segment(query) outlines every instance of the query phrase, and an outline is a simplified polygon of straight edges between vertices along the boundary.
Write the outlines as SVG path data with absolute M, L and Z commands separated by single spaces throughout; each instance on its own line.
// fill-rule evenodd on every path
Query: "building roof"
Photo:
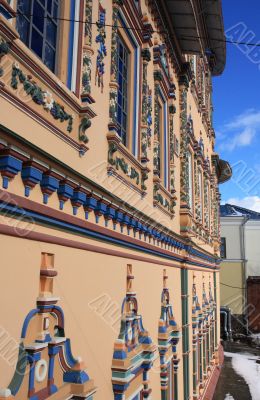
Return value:
M 220 216 L 222 217 L 237 216 L 244 217 L 248 217 L 249 219 L 260 220 L 260 213 L 259 213 L 255 211 L 251 210 L 238 206 L 229 204 L 225 204 L 220 206 Z
M 205 52 L 208 56 L 210 62 L 211 70 L 213 75 L 220 75 L 224 69 L 226 61 L 226 48 L 223 17 L 222 10 L 222 0 L 203 0 L 199 1 L 189 0 L 159 0 L 162 7 L 166 9 L 169 24 L 173 26 L 174 31 L 183 53 L 194 54 L 201 54 L 201 47 L 203 47 Z

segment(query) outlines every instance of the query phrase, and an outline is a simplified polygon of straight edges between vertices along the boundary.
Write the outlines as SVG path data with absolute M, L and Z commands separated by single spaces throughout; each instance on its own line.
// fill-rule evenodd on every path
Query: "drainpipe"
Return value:
M 242 287 L 246 289 L 244 291 L 243 289 L 244 295 L 244 305 L 243 303 L 244 310 L 245 312 L 245 307 L 247 307 L 247 293 L 246 286 L 247 278 L 246 263 L 247 263 L 245 247 L 245 226 L 248 220 L 249 220 L 249 216 L 245 216 L 244 219 L 244 220 L 240 227 L 240 236 L 241 252 L 241 256 L 243 268 L 243 283 Z M 248 318 L 247 314 L 245 315 L 246 321 L 246 332 L 248 335 Z

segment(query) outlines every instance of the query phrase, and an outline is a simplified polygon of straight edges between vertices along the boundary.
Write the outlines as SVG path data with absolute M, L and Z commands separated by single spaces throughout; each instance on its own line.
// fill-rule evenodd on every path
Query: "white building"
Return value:
M 226 204 L 221 206 L 221 256 L 223 260 L 221 267 L 220 279 L 221 283 L 221 305 L 230 307 L 232 313 L 241 324 L 245 327 L 249 323 L 248 328 L 254 331 L 260 329 L 260 292 L 260 213 L 243 208 L 235 205 Z

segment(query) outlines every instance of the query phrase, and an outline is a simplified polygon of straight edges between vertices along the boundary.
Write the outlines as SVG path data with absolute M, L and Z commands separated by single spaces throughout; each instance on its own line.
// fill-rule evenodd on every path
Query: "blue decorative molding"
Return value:
M 122 239 L 118 239 L 112 236 L 108 229 L 108 235 L 93 231 L 87 228 L 83 228 L 74 224 L 63 221 L 52 217 L 48 217 L 40 213 L 28 210 L 9 204 L 2 200 L 0 200 L 0 213 L 3 213 L 7 216 L 28 218 L 28 220 L 32 220 L 36 223 L 42 224 L 75 234 L 79 234 L 90 238 L 106 242 L 117 246 L 121 246 L 130 249 L 139 251 L 175 262 L 202 267 L 206 269 L 210 268 L 211 269 L 215 267 L 215 265 L 208 265 L 202 264 L 198 261 L 194 262 L 182 256 L 171 255 L 163 252 L 160 248 L 149 248 L 142 246 L 142 242 L 139 244 L 130 243 L 127 236 L 122 235 Z M 167 238 L 167 242 L 169 239 L 170 245 L 176 247 L 178 246 L 185 250 L 186 246 L 172 239 Z M 136 223 L 136 222 L 133 218 L 128 222 L 131 230 Z M 156 238 L 162 235 L 154 230 L 150 233 Z
M 55 193 L 60 202 L 60 208 L 62 209 L 65 202 L 70 202 L 74 216 L 80 207 L 84 208 L 86 220 L 88 219 L 89 213 L 94 212 L 96 219 L 96 223 L 100 223 L 100 216 L 103 222 L 107 227 L 110 220 L 113 222 L 112 229 L 116 230 L 118 226 L 122 234 L 122 239 L 114 239 L 109 229 L 107 235 L 102 235 L 89 229 L 84 229 L 76 224 L 70 224 L 61 222 L 58 218 L 54 219 L 39 213 L 34 213 L 29 210 L 21 210 L 17 207 L 1 202 L 1 210 L 10 213 L 10 215 L 20 215 L 25 213 L 29 216 L 33 217 L 36 222 L 55 226 L 59 229 L 65 229 L 72 232 L 80 232 L 85 235 L 112 243 L 139 250 L 175 261 L 182 262 L 185 256 L 175 253 L 184 250 L 187 254 L 201 259 L 212 265 L 207 267 L 214 268 L 218 259 L 208 255 L 182 242 L 169 231 L 157 226 L 155 221 L 151 220 L 147 221 L 144 216 L 135 217 L 129 208 L 127 211 L 125 203 L 123 208 L 95 193 L 90 189 L 85 186 L 83 187 L 68 178 L 65 180 L 64 175 L 55 168 L 55 172 L 49 168 L 47 164 L 39 163 L 35 161 L 30 161 L 30 157 L 16 147 L 14 151 L 11 146 L 2 146 L 0 153 L 0 170 L 3 180 L 3 188 L 7 189 L 9 180 L 14 179 L 20 171 L 25 187 L 25 196 L 30 196 L 31 191 L 37 185 L 39 185 L 43 194 L 43 203 L 47 205 L 49 196 Z M 160 247 L 148 248 L 141 243 L 137 244 L 129 243 L 128 236 L 131 232 L 141 240 Z M 189 265 L 199 265 L 204 267 L 205 265 L 196 260 L 188 259 Z M 169 252 L 174 251 L 172 255 L 166 253 L 161 249 L 167 249 Z

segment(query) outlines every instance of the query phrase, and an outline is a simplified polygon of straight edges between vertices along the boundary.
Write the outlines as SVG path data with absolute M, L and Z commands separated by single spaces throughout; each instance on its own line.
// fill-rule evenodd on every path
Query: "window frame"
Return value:
M 26 40 L 22 39 L 21 40 L 33 53 L 52 73 L 56 74 L 59 68 L 58 64 L 60 45 L 60 39 L 61 23 L 59 19 L 61 15 L 62 11 L 62 2 L 59 0 L 52 0 L 52 17 L 48 18 L 50 14 L 48 10 L 48 4 L 46 0 L 44 7 L 39 0 L 30 0 L 30 4 L 29 7 L 31 16 L 20 15 L 21 19 L 26 20 L 28 25 L 28 29 L 26 33 Z M 35 24 L 33 16 L 33 11 L 35 4 L 39 4 L 43 8 L 44 12 L 44 17 L 43 30 L 42 33 Z M 32 47 L 33 29 L 41 36 L 42 40 L 42 56 L 39 55 Z M 56 36 L 55 45 L 53 46 L 50 42 L 47 37 L 47 22 L 49 18 L 56 27 Z M 53 69 L 46 64 L 46 49 L 48 45 L 54 53 L 54 67 Z M 53 11 L 54 3 L 58 4 L 57 5 L 57 17 L 56 22 L 53 16 Z M 17 0 L 16 8 L 19 13 L 19 0 Z M 18 29 L 18 17 L 16 23 L 17 30 L 20 34 L 22 38 L 22 36 Z
M 198 168 L 198 180 L 199 194 L 199 198 L 201 207 L 201 211 L 200 220 L 202 223 L 204 219 L 204 199 L 203 190 L 204 186 L 203 177 L 203 172 L 201 168 Z
M 163 186 L 168 192 L 169 188 L 169 139 L 168 116 L 168 102 L 166 97 L 163 93 L 161 87 L 159 86 L 158 106 L 159 110 L 159 135 L 160 153 L 159 172 L 160 172 L 159 176 L 161 180 Z
M 129 50 L 129 59 L 128 66 L 129 70 L 128 89 L 128 116 L 127 127 L 128 125 L 127 134 L 127 145 L 125 146 L 135 158 L 139 157 L 140 120 L 141 116 L 140 109 L 140 99 L 141 93 L 140 89 L 141 71 L 141 48 L 140 44 L 132 31 L 123 28 L 129 26 L 122 12 L 119 10 L 118 21 L 119 28 L 118 29 L 118 35 Z
M 130 107 L 128 95 L 129 93 L 129 77 L 131 80 L 131 76 L 130 63 L 131 53 L 129 48 L 120 34 L 119 34 L 117 38 L 117 81 L 118 85 L 117 100 L 117 122 L 120 127 L 120 131 L 119 136 L 121 137 L 122 143 L 124 146 L 129 148 L 129 126 L 128 128 L 129 122 L 129 107 Z M 120 44 L 123 48 L 123 51 L 127 58 L 126 63 L 124 63 L 124 54 L 121 60 L 119 48 Z M 126 77 L 124 77 L 124 72 L 120 70 L 119 65 L 122 60 L 122 69 L 126 68 Z M 121 75 L 122 81 L 122 94 L 120 91 L 119 74 Z M 118 120 L 119 115 L 118 108 L 120 105 L 121 111 L 121 121 Z M 124 114 L 126 119 L 126 125 L 124 130 L 123 124 L 123 120 Z M 120 93 L 122 97 L 122 101 L 119 105 L 119 98 Z M 122 134 L 123 128 L 125 133 L 125 138 Z M 123 107 L 124 101 L 126 102 L 126 108 Z M 126 85 L 125 91 L 124 89 L 124 85 Z M 130 69 L 130 74 L 128 73 Z
M 189 186 L 188 188 L 189 200 L 188 205 L 192 213 L 194 212 L 194 173 L 193 158 L 193 154 L 190 148 L 188 150 L 188 182 Z

